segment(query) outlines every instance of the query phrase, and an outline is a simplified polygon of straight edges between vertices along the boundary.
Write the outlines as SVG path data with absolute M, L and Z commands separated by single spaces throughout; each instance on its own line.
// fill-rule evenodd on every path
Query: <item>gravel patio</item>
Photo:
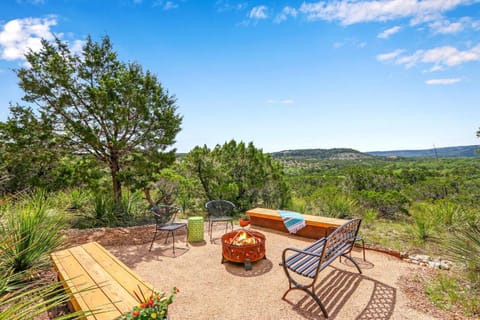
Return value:
M 153 232 L 147 232 L 148 226 L 141 229 L 123 231 L 123 238 L 131 240 L 118 241 L 112 237 L 102 237 L 108 233 L 101 232 L 81 240 L 77 235 L 77 242 L 96 240 L 103 244 L 106 248 L 147 281 L 151 283 L 159 290 L 168 291 L 175 286 L 180 290 L 170 308 L 169 320 L 187 319 L 324 319 L 323 314 L 314 301 L 302 291 L 294 290 L 287 295 L 286 300 L 282 300 L 283 293 L 288 289 L 288 282 L 280 263 L 283 249 L 287 247 L 303 248 L 313 240 L 258 227 L 250 227 L 253 230 L 262 232 L 266 237 L 266 258 L 253 263 L 252 270 L 246 271 L 243 264 L 221 263 L 221 244 L 219 237 L 212 244 L 208 241 L 191 244 L 187 248 L 184 234 L 176 237 L 176 255 L 173 256 L 171 238 L 166 245 L 163 238 L 156 241 L 151 252 L 148 251 Z M 400 287 L 400 278 L 420 272 L 423 267 L 407 263 L 395 257 L 386 254 L 368 250 L 366 263 L 362 259 L 360 250 L 356 249 L 353 253 L 353 257 L 360 265 L 363 273 L 361 276 L 347 259 L 337 260 L 329 267 L 322 271 L 318 282 L 317 291 L 332 319 L 441 319 L 412 307 L 412 300 Z M 225 230 L 219 226 L 214 232 L 215 236 L 220 237 Z

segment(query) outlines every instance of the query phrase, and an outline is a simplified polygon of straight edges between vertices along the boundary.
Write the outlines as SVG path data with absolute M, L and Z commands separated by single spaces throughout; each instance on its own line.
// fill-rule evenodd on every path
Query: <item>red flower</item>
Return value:
M 136 317 L 140 315 L 140 312 L 139 311 L 135 311 L 131 314 L 135 317 Z

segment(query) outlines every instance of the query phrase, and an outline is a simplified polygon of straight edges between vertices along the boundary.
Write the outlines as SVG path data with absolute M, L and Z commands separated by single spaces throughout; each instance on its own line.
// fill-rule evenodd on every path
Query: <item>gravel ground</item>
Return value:
M 283 301 L 282 295 L 288 287 L 288 281 L 280 264 L 282 251 L 286 247 L 305 247 L 311 240 L 298 237 L 262 228 L 252 227 L 252 230 L 261 231 L 266 237 L 266 251 L 267 259 L 254 262 L 251 271 L 246 271 L 243 264 L 221 263 L 221 244 L 218 238 L 212 244 L 208 241 L 194 244 L 186 245 L 185 235 L 177 235 L 176 240 L 176 256 L 173 255 L 171 238 L 166 245 L 162 239 L 157 240 L 151 252 L 148 251 L 154 228 L 153 225 L 133 228 L 100 229 L 85 231 L 72 230 L 68 234 L 71 245 L 92 241 L 98 241 L 147 281 L 151 283 L 159 290 L 169 291 L 175 285 L 180 291 L 170 309 L 170 319 L 266 319 L 323 319 L 322 311 L 309 296 L 299 290 L 291 291 Z M 354 250 L 353 257 L 360 264 L 363 274 L 360 276 L 348 260 L 337 261 L 321 272 L 316 292 L 320 296 L 332 319 L 469 319 L 455 313 L 448 313 L 437 309 L 426 299 L 421 282 L 414 280 L 432 273 L 427 268 L 407 263 L 395 257 L 379 252 L 367 251 L 367 262 L 362 260 L 360 251 Z M 215 236 L 220 237 L 224 229 L 220 227 L 213 232 Z

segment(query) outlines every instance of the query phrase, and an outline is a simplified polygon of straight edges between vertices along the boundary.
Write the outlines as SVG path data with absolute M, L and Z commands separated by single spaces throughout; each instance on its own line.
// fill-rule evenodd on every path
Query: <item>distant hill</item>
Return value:
M 434 157 L 438 156 L 439 158 L 460 157 L 480 157 L 480 153 L 477 153 L 476 150 L 480 149 L 480 145 L 473 145 L 469 146 L 464 146 L 448 147 L 432 149 L 416 150 L 404 150 L 384 151 L 380 151 L 366 152 L 369 154 L 374 156 L 395 157 Z
M 281 159 L 302 160 L 351 160 L 373 158 L 373 156 L 353 149 L 343 148 L 335 148 L 333 149 L 305 149 L 287 150 L 276 152 L 270 153 L 273 158 Z

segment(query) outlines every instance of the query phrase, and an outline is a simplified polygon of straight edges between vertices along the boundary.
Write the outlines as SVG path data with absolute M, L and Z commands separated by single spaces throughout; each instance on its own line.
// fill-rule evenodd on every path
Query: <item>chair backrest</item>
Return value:
M 339 255 L 343 253 L 347 253 L 351 250 L 353 246 L 361 224 L 361 219 L 353 219 L 346 222 L 329 235 L 326 239 L 324 248 L 320 264 L 321 264 L 320 270 L 327 265 Z
M 151 208 L 151 211 L 155 218 L 157 226 L 158 225 L 164 225 L 169 223 L 173 223 L 176 217 L 176 215 L 180 210 L 180 208 L 174 206 L 164 205 L 158 205 L 160 206 L 155 206 Z
M 205 206 L 207 210 L 209 216 L 214 217 L 227 216 L 231 215 L 232 210 L 236 207 L 235 206 L 232 202 L 224 200 L 212 200 L 208 202 L 207 202 Z

